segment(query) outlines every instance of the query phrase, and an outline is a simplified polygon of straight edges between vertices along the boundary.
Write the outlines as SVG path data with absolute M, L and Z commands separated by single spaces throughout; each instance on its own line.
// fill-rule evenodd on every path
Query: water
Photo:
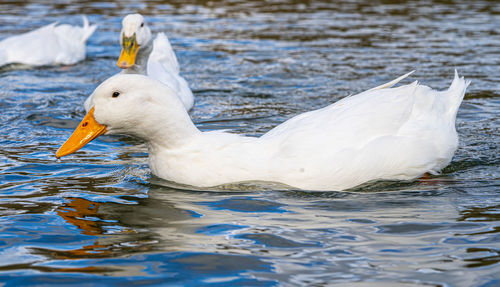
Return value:
M 500 126 L 500 5 L 495 1 L 345 1 L 324 1 L 256 2 L 223 0 L 212 2 L 197 1 L 99 2 L 95 1 L 0 2 L 0 39 L 56 21 L 80 25 L 82 13 L 100 27 L 89 40 L 86 60 L 73 66 L 33 68 L 14 66 L 0 68 L 0 281 L 8 286 L 37 285 L 113 285 L 124 284 L 196 286 L 200 285 L 369 286 L 500 286 L 500 172 L 499 168 Z M 118 36 L 122 16 L 136 11 L 146 15 L 153 32 L 166 31 L 177 54 L 183 74 L 195 92 L 196 104 L 190 115 L 202 130 L 225 129 L 256 136 L 295 114 L 324 106 L 348 95 L 382 84 L 412 70 L 417 70 L 406 83 L 416 79 L 434 88 L 444 89 L 450 84 L 454 69 L 472 81 L 458 115 L 457 124 L 461 144 L 451 164 L 439 176 L 408 182 L 383 182 L 366 185 L 347 192 L 315 192 L 291 190 L 259 183 L 228 187 L 224 190 L 186 190 L 152 176 L 147 164 L 145 144 L 131 137 L 101 137 L 74 155 L 57 162 L 53 155 L 84 115 L 82 102 L 102 80 L 118 72 L 115 63 L 119 53 Z

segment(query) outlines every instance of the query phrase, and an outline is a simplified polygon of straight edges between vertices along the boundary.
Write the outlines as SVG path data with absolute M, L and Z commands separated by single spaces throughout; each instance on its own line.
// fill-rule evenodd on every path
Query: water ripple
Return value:
M 500 6 L 492 1 L 328 1 L 170 1 L 164 4 L 157 1 L 27 1 L 3 1 L 0 5 L 0 39 L 55 22 L 81 25 L 81 13 L 100 26 L 87 44 L 87 59 L 75 65 L 37 68 L 13 64 L 0 69 L 0 281 L 12 286 L 83 284 L 84 280 L 100 285 L 165 285 L 322 286 L 326 285 L 415 286 L 497 286 L 500 269 L 499 165 L 500 105 Z M 451 164 L 441 174 L 410 181 L 371 182 L 344 192 L 309 192 L 273 183 L 248 182 L 201 189 L 176 184 L 153 177 L 147 165 L 147 148 L 142 141 L 126 136 L 103 136 L 67 159 L 55 160 L 54 153 L 84 115 L 83 101 L 103 79 L 119 72 L 114 63 L 119 53 L 118 36 L 123 15 L 136 12 L 146 15 L 153 32 L 166 32 L 176 52 L 183 76 L 188 80 L 197 100 L 191 116 L 201 130 L 227 129 L 237 133 L 258 136 L 296 114 L 325 106 L 341 98 L 376 86 L 415 69 L 411 79 L 438 89 L 447 89 L 455 69 L 472 81 L 456 119 L 460 145 Z

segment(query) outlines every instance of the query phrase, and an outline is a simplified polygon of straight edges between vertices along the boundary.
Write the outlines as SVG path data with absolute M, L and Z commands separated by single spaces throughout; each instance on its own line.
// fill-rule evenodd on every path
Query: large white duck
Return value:
M 298 115 L 279 125 L 260 137 L 250 137 L 219 131 L 202 132 L 195 127 L 182 103 L 173 90 L 153 79 L 139 75 L 117 75 L 103 82 L 93 93 L 94 105 L 71 136 L 56 153 L 57 158 L 73 153 L 101 134 L 129 134 L 145 140 L 149 147 L 149 162 L 152 172 L 163 179 L 192 186 L 209 187 L 230 183 L 249 181 L 262 181 L 277 182 L 301 189 L 314 190 L 344 190 L 372 180 L 408 180 L 422 176 L 427 172 L 436 173 L 449 164 L 458 145 L 458 137 L 455 128 L 455 118 L 469 82 L 459 77 L 455 71 L 455 77 L 449 89 L 442 91 L 437 91 L 416 82 L 396 88 L 388 88 L 406 76 L 401 77 L 390 83 L 338 101 L 326 107 Z
M 74 64 L 84 59 L 86 54 L 86 41 L 94 32 L 97 26 L 95 25 L 89 25 L 87 18 L 83 16 L 83 27 L 74 26 L 65 24 L 59 25 L 55 23 L 50 24 L 30 32 L 10 37 L 0 41 L 0 66 L 15 63 L 35 66 L 50 65 L 60 65 L 58 64 L 69 65 Z

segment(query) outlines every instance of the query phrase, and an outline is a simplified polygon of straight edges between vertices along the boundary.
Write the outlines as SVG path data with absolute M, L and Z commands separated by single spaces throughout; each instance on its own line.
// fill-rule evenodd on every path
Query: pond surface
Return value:
M 88 42 L 87 59 L 75 65 L 37 68 L 12 66 L 0 68 L 0 281 L 8 286 L 101 285 L 138 284 L 147 285 L 336 286 L 500 286 L 500 4 L 495 1 L 293 1 L 287 3 L 248 1 L 132 1 L 102 2 L 85 0 L 76 2 L 0 1 L 0 39 L 31 30 L 54 21 L 80 25 L 83 13 L 100 26 Z M 153 32 L 166 31 L 176 52 L 183 76 L 189 81 L 197 101 L 191 115 L 201 130 L 226 129 L 249 135 L 258 135 L 296 114 L 325 106 L 346 96 L 377 86 L 412 70 L 417 70 L 405 83 L 416 80 L 437 89 L 446 89 L 452 80 L 454 69 L 472 81 L 456 119 L 461 143 L 452 162 L 441 175 L 409 182 L 375 182 L 347 192 L 318 192 L 291 190 L 259 183 L 229 187 L 225 190 L 184 190 L 153 176 L 147 165 L 145 143 L 130 137 L 107 136 L 97 139 L 72 156 L 56 161 L 54 154 L 84 116 L 83 101 L 101 81 L 120 71 L 114 64 L 119 54 L 118 35 L 123 15 L 137 11 L 146 16 Z

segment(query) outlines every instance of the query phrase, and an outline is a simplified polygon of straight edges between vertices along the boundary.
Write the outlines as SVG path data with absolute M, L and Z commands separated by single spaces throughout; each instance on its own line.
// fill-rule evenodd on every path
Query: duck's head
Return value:
M 133 74 L 118 74 L 108 79 L 98 86 L 92 94 L 93 106 L 77 127 L 71 136 L 59 149 L 56 154 L 57 159 L 75 152 L 97 137 L 103 134 L 127 134 L 151 141 L 156 139 L 169 142 L 165 137 L 175 133 L 174 137 L 183 134 L 172 127 L 180 126 L 188 126 L 192 123 L 180 100 L 171 89 L 160 82 L 143 75 Z
M 122 25 L 122 29 L 120 35 L 120 43 L 122 48 L 120 56 L 117 62 L 117 66 L 123 69 L 127 69 L 135 65 L 137 55 L 140 49 L 145 46 L 149 44 L 152 38 L 151 32 L 149 28 L 146 24 L 143 16 L 139 14 L 130 14 L 123 18 Z

